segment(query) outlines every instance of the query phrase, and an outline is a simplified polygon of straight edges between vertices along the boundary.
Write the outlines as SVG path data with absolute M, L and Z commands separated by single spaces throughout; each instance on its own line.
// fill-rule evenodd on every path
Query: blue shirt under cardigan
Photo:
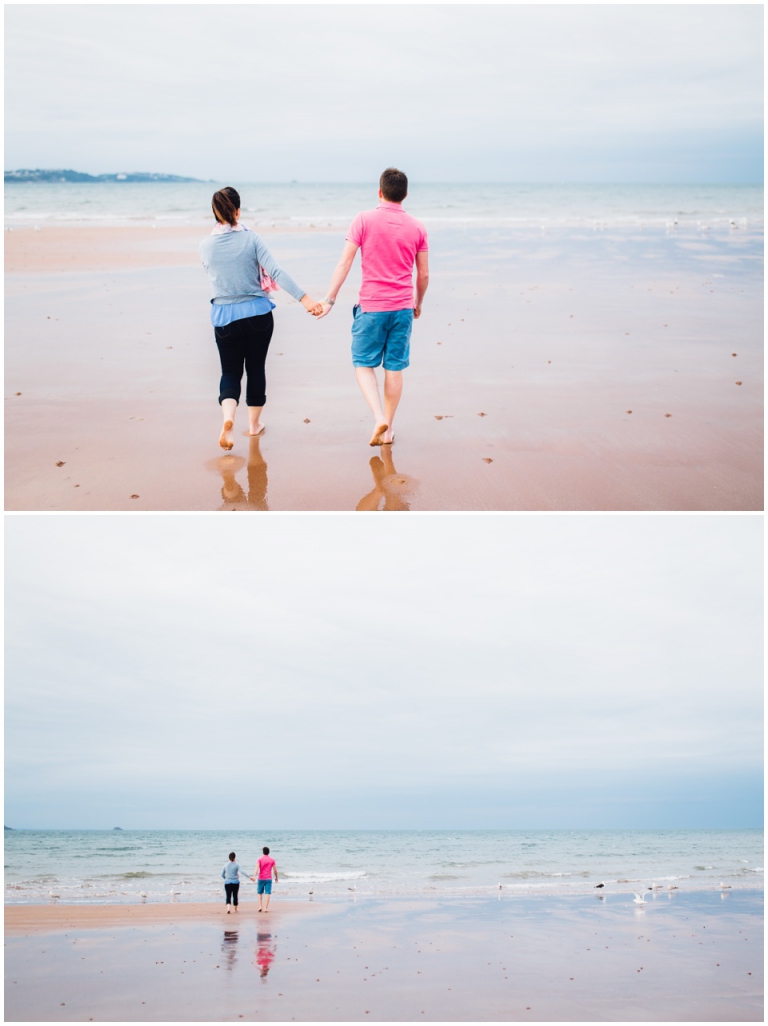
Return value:
M 211 282 L 213 292 L 211 318 L 213 326 L 222 326 L 236 320 L 269 312 L 275 306 L 261 288 L 260 281 L 262 267 L 282 288 L 296 299 L 301 300 L 305 294 L 287 273 L 279 267 L 262 238 L 248 229 L 209 236 L 200 243 L 200 255 Z M 228 311 L 226 307 L 237 307 Z

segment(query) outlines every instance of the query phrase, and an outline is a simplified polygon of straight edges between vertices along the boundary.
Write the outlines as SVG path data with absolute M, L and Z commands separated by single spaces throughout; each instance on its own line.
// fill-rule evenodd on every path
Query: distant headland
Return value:
M 141 172 L 104 174 L 95 176 L 69 169 L 59 170 L 37 169 L 21 169 L 4 171 L 5 182 L 62 182 L 85 183 L 122 182 L 167 182 L 174 183 L 197 182 L 203 181 L 198 179 L 159 173 L 145 173 Z

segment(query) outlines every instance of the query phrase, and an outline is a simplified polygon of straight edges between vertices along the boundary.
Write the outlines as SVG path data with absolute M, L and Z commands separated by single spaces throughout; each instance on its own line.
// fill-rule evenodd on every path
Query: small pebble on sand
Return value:
M 57 467 L 61 467 L 65 465 L 65 461 L 58 461 L 56 464 Z
M 440 415 L 435 415 L 435 419 L 438 420 L 442 420 L 444 416 Z
M 672 415 L 669 413 L 665 413 L 665 417 L 668 418 L 670 418 Z
M 483 412 L 481 412 L 477 414 L 479 415 L 477 416 L 481 417 L 485 417 L 487 414 Z
M 633 411 L 631 410 L 626 410 L 627 414 L 632 414 Z
M 735 384 L 739 386 L 743 384 L 742 383 L 741 381 L 736 381 Z
M 482 460 L 488 464 L 489 464 L 493 462 L 492 458 L 486 457 Z
M 16 394 L 15 392 L 16 396 L 21 396 L 22 394 L 21 392 L 17 392 Z
M 732 357 L 736 357 L 737 355 L 737 353 L 731 353 Z
M 306 418 L 305 418 L 303 422 L 306 424 L 310 423 L 311 422 L 310 419 Z
M 133 494 L 129 497 L 131 497 L 131 499 L 138 499 L 139 497 L 139 495 L 137 494 Z

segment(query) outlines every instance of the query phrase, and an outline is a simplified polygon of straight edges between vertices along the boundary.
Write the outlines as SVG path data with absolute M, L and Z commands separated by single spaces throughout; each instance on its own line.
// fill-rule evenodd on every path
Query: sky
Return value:
M 91 173 L 154 171 L 222 181 L 376 181 L 383 165 L 401 166 L 415 182 L 544 182 L 759 183 L 763 172 L 763 5 L 298 4 L 261 5 L 155 4 L 6 5 L 6 168 L 70 168 Z
M 6 823 L 18 828 L 245 828 L 254 814 L 271 828 L 732 828 L 760 826 L 762 819 L 762 517 L 721 515 L 476 515 L 387 518 L 332 516 L 7 516 Z

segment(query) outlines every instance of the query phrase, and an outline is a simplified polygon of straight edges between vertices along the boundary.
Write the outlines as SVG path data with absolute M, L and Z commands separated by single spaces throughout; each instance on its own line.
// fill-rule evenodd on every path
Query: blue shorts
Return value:
M 352 360 L 355 367 L 377 367 L 383 364 L 385 370 L 399 371 L 409 367 L 410 340 L 413 321 L 413 309 L 378 312 L 363 312 L 357 304 L 353 309 L 352 340 Z
M 271 894 L 272 883 L 272 879 L 259 879 L 257 883 L 257 893 L 260 894 L 266 893 L 267 894 Z

